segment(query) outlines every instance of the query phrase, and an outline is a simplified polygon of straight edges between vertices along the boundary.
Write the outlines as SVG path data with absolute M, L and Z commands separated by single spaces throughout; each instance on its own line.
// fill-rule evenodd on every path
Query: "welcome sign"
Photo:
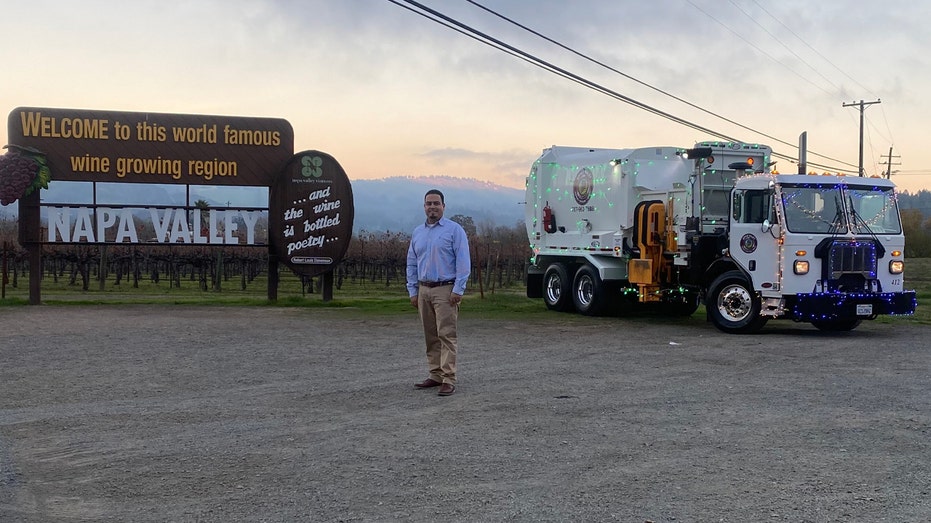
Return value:
M 293 128 L 284 119 L 243 117 L 21 107 L 11 112 L 8 118 L 9 142 L 18 150 L 40 151 L 51 174 L 51 181 L 101 182 L 270 187 L 293 155 Z M 190 206 L 179 207 L 99 206 L 95 202 L 88 206 L 29 205 L 21 215 L 21 242 L 26 243 L 134 243 L 141 242 L 240 245 L 254 245 L 256 224 L 261 212 L 254 209 L 195 209 Z M 32 219 L 28 208 L 39 209 L 43 216 Z
M 52 181 L 94 182 L 94 203 L 77 206 L 40 203 L 39 190 L 19 196 L 20 240 L 30 252 L 30 303 L 39 303 L 39 276 L 41 272 L 41 243 L 183 243 L 213 245 L 255 245 L 261 216 L 268 210 L 269 297 L 274 300 L 279 259 L 300 275 L 312 276 L 329 272 L 343 258 L 351 238 L 354 211 L 350 181 L 334 158 L 317 150 L 293 154 L 293 128 L 285 119 L 271 118 L 20 107 L 12 111 L 7 119 L 11 154 L 26 151 L 40 159 Z M 268 208 L 204 208 L 188 205 L 180 206 L 97 205 L 96 182 L 268 187 Z
M 44 153 L 54 180 L 105 182 L 160 183 L 268 186 L 293 155 L 293 128 L 284 119 L 243 117 L 42 108 L 23 107 L 11 112 L 8 119 L 8 139 L 13 145 L 38 149 Z

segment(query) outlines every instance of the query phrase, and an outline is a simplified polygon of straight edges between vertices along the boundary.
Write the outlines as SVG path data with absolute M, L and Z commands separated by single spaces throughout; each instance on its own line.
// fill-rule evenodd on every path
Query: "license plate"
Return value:
M 867 316 L 872 315 L 873 308 L 872 304 L 856 304 L 856 316 Z

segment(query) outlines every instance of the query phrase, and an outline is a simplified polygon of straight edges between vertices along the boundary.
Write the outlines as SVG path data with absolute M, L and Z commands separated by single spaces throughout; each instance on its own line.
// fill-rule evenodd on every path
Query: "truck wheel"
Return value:
M 605 310 L 606 294 L 606 289 L 597 272 L 591 265 L 584 265 L 577 270 L 574 280 L 572 296 L 574 305 L 577 311 L 585 315 L 593 316 L 602 314 Z
M 820 330 L 835 332 L 850 331 L 856 328 L 862 321 L 858 319 L 841 319 L 837 320 L 812 321 L 811 324 Z
M 546 269 L 543 280 L 543 295 L 544 301 L 548 309 L 565 312 L 571 310 L 572 304 L 570 280 L 565 267 L 561 264 L 556 263 L 551 265 Z
M 740 271 L 729 271 L 719 276 L 711 285 L 706 302 L 706 307 L 712 323 L 720 330 L 726 333 L 739 334 L 756 332 L 764 326 L 768 319 L 760 315 L 761 307 L 761 299 Z

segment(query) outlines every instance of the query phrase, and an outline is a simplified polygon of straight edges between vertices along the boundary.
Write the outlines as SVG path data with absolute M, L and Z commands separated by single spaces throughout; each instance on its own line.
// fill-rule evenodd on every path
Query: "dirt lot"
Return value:
M 0 310 L 0 522 L 126 521 L 131 522 L 452 521 L 797 522 L 919 522 L 931 520 L 931 416 L 929 328 L 868 323 L 851 333 L 826 335 L 806 325 L 772 322 L 757 336 L 728 336 L 697 317 L 688 320 L 589 318 L 551 313 L 526 322 L 470 318 L 467 302 L 461 323 L 460 383 L 456 395 L 445 398 L 411 387 L 427 375 L 414 310 L 408 316 L 358 317 L 348 310 L 163 306 L 27 307 Z

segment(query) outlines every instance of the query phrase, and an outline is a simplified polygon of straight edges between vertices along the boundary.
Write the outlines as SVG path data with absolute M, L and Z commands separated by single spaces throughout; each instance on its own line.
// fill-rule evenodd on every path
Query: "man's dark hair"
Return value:
M 436 189 L 431 189 L 426 192 L 424 198 L 425 200 L 426 196 L 433 194 L 438 195 L 439 195 L 441 199 L 441 203 L 445 206 L 445 199 L 443 194 L 440 190 Z

